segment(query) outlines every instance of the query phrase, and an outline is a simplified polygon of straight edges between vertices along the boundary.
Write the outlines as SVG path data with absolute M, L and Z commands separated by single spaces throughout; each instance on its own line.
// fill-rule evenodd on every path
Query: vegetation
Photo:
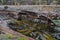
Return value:
M 9 34 L 0 34 L 1 37 L 0 38 L 2 40 L 26 40 L 26 38 L 22 37 L 17 37 L 13 35 Z
M 6 4 L 13 5 L 17 4 L 18 6 L 18 4 L 21 5 L 27 4 L 32 5 L 41 5 L 45 4 L 46 5 L 50 5 L 50 4 L 54 2 L 52 1 L 54 1 L 58 2 L 55 4 L 60 4 L 60 0 L 28 0 L 30 1 L 26 0 L 0 0 L 0 4 L 3 5 L 8 5 Z

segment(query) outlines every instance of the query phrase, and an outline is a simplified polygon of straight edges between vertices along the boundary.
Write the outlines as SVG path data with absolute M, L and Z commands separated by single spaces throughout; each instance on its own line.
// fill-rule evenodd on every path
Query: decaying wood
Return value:
M 26 38 L 28 40 L 34 40 L 34 39 L 26 36 L 22 34 L 12 30 L 9 28 L 4 27 L 0 26 L 0 30 L 6 34 L 10 34 L 20 37 Z

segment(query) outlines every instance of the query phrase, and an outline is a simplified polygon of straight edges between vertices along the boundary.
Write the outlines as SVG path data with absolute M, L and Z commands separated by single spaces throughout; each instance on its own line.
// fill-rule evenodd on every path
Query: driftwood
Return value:
M 26 38 L 28 40 L 34 40 L 34 39 L 26 36 L 22 34 L 12 30 L 12 29 L 0 26 L 0 30 L 6 34 L 10 34 L 20 37 Z

